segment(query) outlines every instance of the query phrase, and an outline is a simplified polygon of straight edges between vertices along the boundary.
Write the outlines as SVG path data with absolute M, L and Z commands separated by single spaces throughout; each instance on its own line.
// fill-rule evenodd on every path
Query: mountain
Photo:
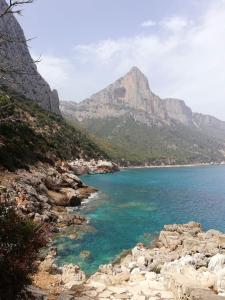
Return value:
M 30 55 L 25 36 L 21 27 L 14 15 L 10 13 L 0 18 L 0 70 L 7 69 L 7 73 L 2 74 L 0 71 L 0 86 L 8 86 L 15 91 L 28 99 L 35 101 L 45 109 L 60 115 L 59 106 L 59 100 L 57 90 L 51 90 L 49 85 L 41 76 L 38 72 L 37 68 Z M 7 6 L 6 0 L 0 0 L 0 12 L 3 12 Z
M 116 159 L 120 159 L 128 160 L 132 163 L 168 164 L 183 163 L 220 162 L 225 160 L 224 154 L 225 148 L 225 122 L 219 120 L 211 116 L 195 113 L 181 100 L 172 98 L 162 99 L 151 91 L 147 78 L 137 67 L 133 67 L 125 76 L 117 80 L 106 88 L 87 99 L 79 103 L 69 102 L 62 102 L 60 107 L 63 114 L 66 118 L 78 123 L 99 138 L 106 147 L 107 151 Z M 110 145 L 113 145 L 113 149 L 110 149 Z

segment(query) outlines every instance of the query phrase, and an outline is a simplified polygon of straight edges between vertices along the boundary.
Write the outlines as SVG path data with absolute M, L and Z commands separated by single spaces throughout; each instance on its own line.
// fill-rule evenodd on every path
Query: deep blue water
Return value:
M 89 274 L 95 271 L 100 264 L 108 263 L 115 258 L 124 250 L 133 247 L 136 243 L 141 241 L 147 243 L 153 239 L 162 228 L 164 224 L 177 223 L 182 223 L 194 220 L 202 223 L 205 229 L 212 228 L 225 231 L 225 166 L 211 166 L 209 167 L 192 167 L 170 168 L 146 169 L 127 169 L 117 173 L 112 174 L 83 176 L 83 181 L 88 184 L 98 188 L 100 192 L 97 197 L 91 200 L 86 207 L 82 208 L 80 213 L 84 214 L 90 218 L 90 225 L 96 230 L 81 235 L 78 240 L 71 240 L 68 238 L 61 238 L 57 240 L 59 252 L 58 262 L 61 264 L 70 262 L 79 264 Z M 80 252 L 87 249 L 91 253 L 90 257 L 85 259 L 80 256 Z

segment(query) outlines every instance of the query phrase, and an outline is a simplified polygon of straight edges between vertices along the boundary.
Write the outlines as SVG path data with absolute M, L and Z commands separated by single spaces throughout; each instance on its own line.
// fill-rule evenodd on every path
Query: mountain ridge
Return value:
M 158 162 L 161 161 L 177 162 L 178 152 L 180 157 L 178 162 L 185 163 L 219 161 L 224 161 L 225 137 L 225 122 L 208 115 L 193 112 L 186 104 L 183 100 L 171 98 L 162 99 L 151 91 L 147 77 L 136 67 L 132 67 L 130 71 L 108 86 L 104 89 L 79 103 L 65 102 L 61 102 L 60 106 L 63 115 L 70 120 L 78 123 L 96 136 L 107 140 L 113 145 L 123 149 L 123 157 L 131 157 L 127 153 L 133 153 L 131 156 L 140 161 Z M 134 137 L 134 132 L 139 136 Z M 184 153 L 183 159 L 180 152 Z
M 178 121 L 184 124 L 191 124 L 193 125 L 197 122 L 198 126 L 198 118 L 194 115 L 201 116 L 201 122 L 206 115 L 206 120 L 210 122 L 215 119 L 221 122 L 225 123 L 217 118 L 212 116 L 193 112 L 190 107 L 187 106 L 184 100 L 173 98 L 161 98 L 152 92 L 149 86 L 147 77 L 136 67 L 132 67 L 130 71 L 125 76 L 121 77 L 105 88 L 94 94 L 90 97 L 78 103 L 70 101 L 61 101 L 60 105 L 61 105 L 63 111 L 66 111 L 66 104 L 69 104 L 76 108 L 76 113 L 74 116 L 80 121 L 87 118 L 91 118 L 92 119 L 97 117 L 103 118 L 112 116 L 112 111 L 105 111 L 105 113 L 97 111 L 91 111 L 91 114 L 86 115 L 83 111 L 86 105 L 91 109 L 89 105 L 94 104 L 95 109 L 97 104 L 105 104 L 114 106 L 118 106 L 121 102 L 124 106 L 122 112 L 117 112 L 119 115 L 123 114 L 126 106 L 130 108 L 141 110 L 155 116 L 155 119 L 160 119 L 165 123 L 169 123 L 173 120 Z M 133 89 L 128 91 L 127 98 L 125 96 L 126 90 L 125 92 L 124 81 L 126 86 Z M 131 84 L 136 82 L 132 79 L 136 76 L 138 79 L 134 89 Z M 137 89 L 142 92 L 141 94 L 137 94 Z M 142 78 L 142 81 L 140 85 L 140 78 Z M 131 93 L 133 97 L 129 97 Z

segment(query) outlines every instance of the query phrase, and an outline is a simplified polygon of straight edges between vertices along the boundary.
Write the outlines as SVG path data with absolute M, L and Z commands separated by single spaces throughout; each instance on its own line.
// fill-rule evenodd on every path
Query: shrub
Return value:
M 30 275 L 34 270 L 34 265 L 39 249 L 47 244 L 48 240 L 48 228 L 42 225 L 38 225 L 28 219 L 24 219 L 16 214 L 15 209 L 9 205 L 0 203 L 0 299 L 17 299 L 20 293 L 25 286 L 30 283 Z

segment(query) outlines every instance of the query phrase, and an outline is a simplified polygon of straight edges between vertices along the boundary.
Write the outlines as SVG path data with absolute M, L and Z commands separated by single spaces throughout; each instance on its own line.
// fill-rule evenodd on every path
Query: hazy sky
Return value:
M 19 19 L 27 37 L 36 37 L 30 44 L 30 49 L 34 57 L 42 56 L 42 61 L 38 66 L 41 73 L 53 88 L 57 88 L 61 99 L 79 101 L 103 88 L 125 73 L 135 64 L 148 76 L 151 90 L 162 97 L 174 97 L 182 99 L 195 111 L 211 114 L 225 120 L 225 0 L 63 0 L 37 0 L 27 8 Z

